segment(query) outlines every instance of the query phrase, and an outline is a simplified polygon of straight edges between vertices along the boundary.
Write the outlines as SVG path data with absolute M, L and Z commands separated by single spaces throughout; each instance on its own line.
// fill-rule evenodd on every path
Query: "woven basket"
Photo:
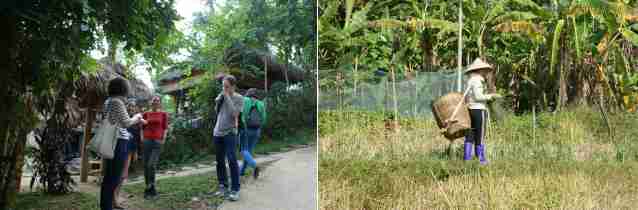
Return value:
M 471 128 L 469 112 L 465 103 L 463 99 L 463 94 L 456 92 L 452 92 L 441 97 L 435 100 L 432 104 L 432 111 L 437 123 L 438 127 L 445 130 L 443 133 L 444 136 L 451 141 L 458 138 L 465 136 L 465 133 Z M 446 120 L 450 119 L 456 107 L 460 102 L 461 104 L 455 116 L 455 121 L 450 121 L 452 122 L 446 124 Z

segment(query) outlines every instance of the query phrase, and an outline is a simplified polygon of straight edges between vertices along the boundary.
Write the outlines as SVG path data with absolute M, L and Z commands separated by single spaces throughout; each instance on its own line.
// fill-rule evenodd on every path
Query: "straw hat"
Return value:
M 485 69 L 490 69 L 490 71 L 493 67 L 489 64 L 483 61 L 482 59 L 478 58 L 476 59 L 475 59 L 473 63 L 466 69 L 464 73 L 466 73 L 466 74 L 473 71 Z

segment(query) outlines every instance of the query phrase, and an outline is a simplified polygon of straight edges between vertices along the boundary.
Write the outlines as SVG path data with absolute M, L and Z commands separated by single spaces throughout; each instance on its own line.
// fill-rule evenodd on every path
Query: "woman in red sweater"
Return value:
M 156 95 L 152 100 L 152 111 L 143 113 L 143 117 L 146 122 L 143 127 L 142 133 L 144 138 L 143 143 L 144 178 L 145 176 L 146 189 L 144 194 L 144 198 L 147 199 L 155 198 L 158 194 L 155 185 L 155 172 L 159 159 L 161 144 L 163 144 L 168 130 L 168 114 L 162 111 L 161 108 L 160 98 Z

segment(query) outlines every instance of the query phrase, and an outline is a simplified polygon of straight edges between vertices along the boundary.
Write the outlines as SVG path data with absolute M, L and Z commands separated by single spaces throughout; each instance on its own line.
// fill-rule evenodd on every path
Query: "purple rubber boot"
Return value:
M 473 143 L 466 138 L 466 140 L 464 142 L 464 160 L 467 161 L 472 160 L 473 155 L 472 153 Z
M 485 165 L 489 163 L 488 162 L 485 157 L 485 145 L 483 144 L 479 144 L 475 146 L 476 152 L 476 154 L 478 157 L 481 165 Z

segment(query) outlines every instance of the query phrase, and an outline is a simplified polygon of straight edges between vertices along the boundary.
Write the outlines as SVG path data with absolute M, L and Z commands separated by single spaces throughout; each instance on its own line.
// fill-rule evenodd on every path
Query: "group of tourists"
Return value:
M 133 100 L 127 100 L 130 87 L 127 80 L 119 77 L 110 81 L 108 87 L 109 98 L 105 101 L 102 115 L 112 124 L 117 126 L 114 154 L 113 158 L 103 159 L 103 178 L 100 193 L 100 206 L 101 210 L 124 209 L 117 200 L 122 183 L 128 178 L 128 171 L 131 161 L 136 159 L 138 151 L 142 151 L 145 185 L 144 198 L 152 200 L 158 196 L 156 184 L 156 171 L 160 156 L 161 146 L 166 141 L 169 125 L 168 113 L 163 111 L 159 96 L 154 96 L 151 101 L 151 110 L 143 113 L 141 107 Z M 240 95 L 236 90 L 236 79 L 230 74 L 219 79 L 223 90 L 215 100 L 216 122 L 213 132 L 213 141 L 216 151 L 216 168 L 219 186 L 217 191 L 209 193 L 234 201 L 238 201 L 240 188 L 239 177 L 244 175 L 249 167 L 253 169 L 253 178 L 258 178 L 260 170 L 252 156 L 252 152 L 260 137 L 262 126 L 267 118 L 264 103 L 257 98 L 257 90 L 253 88 L 246 91 L 245 96 Z M 236 157 L 236 152 L 238 144 L 243 158 L 242 168 L 239 167 Z M 228 185 L 226 159 L 228 159 L 228 167 L 230 171 L 231 186 Z
M 236 92 L 236 86 L 237 80 L 231 75 L 222 76 L 218 81 L 222 84 L 222 92 L 215 98 L 216 122 L 213 132 L 213 140 L 216 150 L 216 169 L 218 182 L 219 186 L 216 192 L 208 193 L 217 196 L 224 197 L 232 201 L 237 201 L 239 198 L 240 182 L 240 176 L 245 175 L 246 169 L 250 167 L 254 168 L 253 174 L 254 178 L 258 178 L 260 170 L 252 156 L 253 150 L 260 136 L 262 126 L 266 119 L 266 110 L 263 102 L 257 99 L 257 90 L 253 88 L 249 89 L 244 96 Z M 240 151 L 244 161 L 240 170 L 236 157 L 236 153 L 238 142 L 239 138 Z M 230 169 L 230 187 L 228 184 L 227 169 Z M 228 168 L 226 165 L 226 160 L 228 160 Z

